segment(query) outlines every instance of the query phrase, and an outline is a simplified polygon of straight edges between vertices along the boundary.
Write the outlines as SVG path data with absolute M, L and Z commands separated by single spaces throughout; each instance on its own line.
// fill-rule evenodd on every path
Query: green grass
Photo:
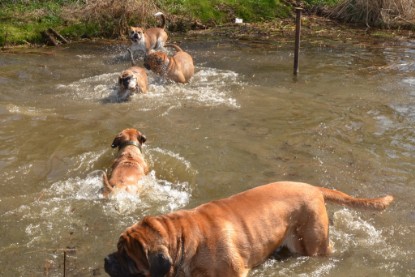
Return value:
M 203 22 L 213 21 L 217 23 L 225 23 L 229 18 L 229 14 L 232 14 L 236 17 L 242 18 L 246 22 L 252 22 L 270 20 L 276 17 L 284 18 L 290 15 L 290 7 L 288 7 L 279 0 L 160 0 L 159 2 L 171 13 L 179 15 L 189 15 L 194 18 L 198 18 Z
M 341 1 L 339 0 L 304 0 L 305 5 L 310 7 L 315 6 L 333 6 L 339 3 Z
M 106 0 L 93 0 L 89 1 L 69 0 L 0 0 L 0 46 L 30 43 L 42 43 L 43 39 L 40 32 L 53 28 L 68 38 L 77 38 L 85 35 L 90 37 L 105 36 L 110 37 L 119 34 L 125 26 L 120 26 L 120 14 L 117 14 L 117 8 L 126 0 L 117 0 L 113 2 Z M 171 14 L 200 21 L 204 23 L 213 23 L 217 25 L 230 22 L 236 17 L 241 18 L 246 22 L 258 22 L 289 17 L 292 13 L 293 8 L 280 0 L 148 0 L 136 0 L 136 2 L 127 2 L 139 11 L 141 4 L 147 4 L 156 5 L 167 14 Z M 305 5 L 315 5 L 336 2 L 340 0 L 304 0 Z M 135 22 L 138 15 L 142 20 L 144 14 L 133 12 L 126 19 L 128 23 Z M 66 14 L 68 10 L 75 10 L 84 11 L 92 8 L 95 18 L 82 12 Z M 94 4 L 100 4 L 98 9 L 94 8 Z
M 12 44 L 23 44 L 29 42 L 40 42 L 42 38 L 40 33 L 50 27 L 55 27 L 61 25 L 62 21 L 59 15 L 60 9 L 60 5 L 55 1 L 50 1 L 42 2 L 32 1 L 30 5 L 19 3 L 15 4 L 6 2 L 0 5 L 0 46 L 1 46 L 7 43 Z

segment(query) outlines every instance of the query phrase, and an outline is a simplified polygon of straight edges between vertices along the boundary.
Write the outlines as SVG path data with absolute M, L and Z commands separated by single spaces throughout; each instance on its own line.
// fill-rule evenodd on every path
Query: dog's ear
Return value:
M 148 257 L 148 261 L 150 266 L 150 276 L 153 277 L 163 277 L 169 272 L 172 265 L 171 257 L 167 254 L 162 252 L 157 252 L 155 253 L 149 253 Z
M 111 147 L 114 148 L 118 147 L 120 144 L 120 140 L 121 138 L 118 134 L 114 139 L 112 143 Z
M 128 32 L 130 36 L 133 35 L 135 31 L 134 32 L 134 27 L 132 26 L 130 26 Z
M 143 134 L 139 134 L 137 138 L 140 143 L 143 144 L 147 141 L 145 140 L 147 140 L 145 135 Z

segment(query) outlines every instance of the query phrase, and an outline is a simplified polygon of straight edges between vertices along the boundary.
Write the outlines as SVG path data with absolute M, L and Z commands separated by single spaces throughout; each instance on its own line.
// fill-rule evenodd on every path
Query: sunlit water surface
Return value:
M 415 276 L 414 207 L 415 185 L 415 42 L 363 44 L 357 42 L 320 44 L 303 41 L 298 79 L 292 77 L 292 46 L 275 43 L 255 43 L 198 38 L 186 40 L 178 38 L 183 48 L 193 55 L 197 72 L 189 84 L 171 84 L 149 73 L 150 86 L 148 94 L 135 96 L 129 102 L 117 103 L 116 95 L 118 73 L 129 66 L 125 45 L 101 42 L 74 43 L 68 46 L 0 54 L 0 113 L 2 146 L 0 152 L 0 276 L 63 276 L 66 269 L 66 276 L 104 276 L 103 257 L 115 250 L 118 236 L 124 229 L 147 215 L 164 213 L 183 208 L 191 208 L 207 201 L 228 196 L 246 189 L 277 180 L 296 180 L 341 190 L 353 195 L 369 197 L 391 194 L 397 199 L 389 209 L 381 213 L 355 210 L 328 204 L 331 222 L 330 229 L 333 254 L 327 258 L 289 257 L 282 259 L 270 259 L 251 272 L 249 276 Z M 137 128 L 148 137 L 143 152 L 151 167 L 151 173 L 140 182 L 146 192 L 138 196 L 121 194 L 106 200 L 99 193 L 102 186 L 102 171 L 108 171 L 117 151 L 109 147 L 116 134 L 127 126 Z

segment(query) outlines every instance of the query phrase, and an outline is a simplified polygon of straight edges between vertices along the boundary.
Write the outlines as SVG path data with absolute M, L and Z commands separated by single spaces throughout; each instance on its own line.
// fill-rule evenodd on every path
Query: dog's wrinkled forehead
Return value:
M 167 55 L 165 53 L 161 52 L 153 52 L 145 57 L 144 61 L 144 65 L 148 70 L 152 70 L 156 72 L 161 73 L 161 71 L 165 70 L 165 68 L 168 64 L 169 60 Z
M 164 63 L 164 60 L 165 62 L 167 58 L 168 58 L 166 54 L 162 52 L 157 52 L 153 54 L 154 58 L 154 61 L 158 64 L 160 65 Z
M 125 261 L 127 261 L 126 266 L 130 274 L 137 274 L 137 276 L 147 276 L 149 266 L 148 262 L 147 257 L 142 246 L 131 233 L 134 233 L 134 229 L 129 229 L 121 235 L 117 244 L 118 254 L 124 256 Z M 134 255 L 134 260 L 129 256 Z

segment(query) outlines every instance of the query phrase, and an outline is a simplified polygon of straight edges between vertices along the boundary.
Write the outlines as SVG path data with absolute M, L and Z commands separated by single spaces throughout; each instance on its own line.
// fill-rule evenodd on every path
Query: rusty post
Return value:
M 301 23 L 301 18 L 302 8 L 297 7 L 295 10 L 296 10 L 296 23 L 295 42 L 294 62 L 294 75 L 297 75 L 299 71 L 299 57 L 300 43 Z
M 64 254 L 63 269 L 63 277 L 66 277 L 66 250 L 64 250 Z

